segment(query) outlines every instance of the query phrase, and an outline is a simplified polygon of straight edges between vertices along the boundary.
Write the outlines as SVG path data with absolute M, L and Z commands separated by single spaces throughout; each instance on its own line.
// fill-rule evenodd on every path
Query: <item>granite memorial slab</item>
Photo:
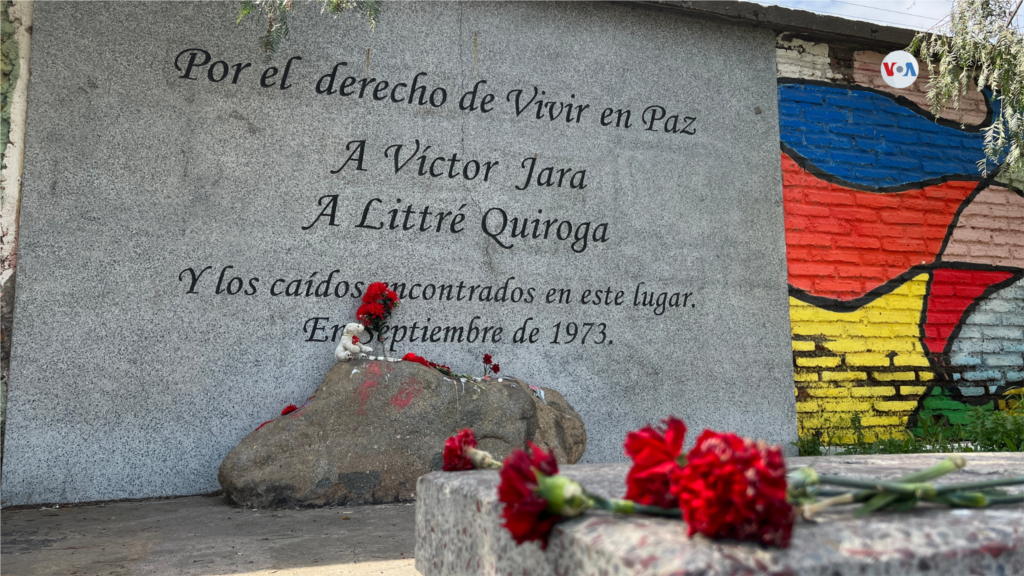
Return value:
M 492 353 L 507 374 L 560 391 L 582 417 L 589 436 L 583 462 L 622 461 L 621 439 L 627 431 L 673 413 L 695 426 L 725 429 L 787 445 L 797 437 L 789 336 L 773 33 L 607 3 L 387 3 L 375 30 L 354 15 L 323 18 L 313 6 L 300 6 L 290 19 L 291 34 L 267 61 L 256 40 L 267 24 L 255 17 L 236 26 L 237 2 L 41 2 L 35 8 L 14 338 L 2 493 L 4 505 L 146 497 L 214 491 L 220 460 L 254 427 L 312 393 L 334 363 L 333 349 L 369 281 L 388 281 L 403 300 L 391 322 L 389 356 L 413 352 L 470 374 L 482 373 L 481 355 Z
M 545 551 L 533 542 L 518 546 L 500 523 L 501 504 L 497 500 L 498 471 L 433 472 L 420 478 L 417 485 L 417 511 L 416 569 L 425 576 L 516 574 L 573 576 L 614 574 L 631 575 L 801 574 L 822 576 L 916 574 L 960 576 L 968 574 L 1024 574 L 1024 506 L 1019 504 L 980 509 L 954 509 L 923 505 L 908 513 L 884 512 L 855 519 L 851 507 L 830 509 L 818 515 L 814 523 L 797 521 L 789 548 L 765 548 L 755 544 L 710 540 L 701 536 L 688 539 L 684 522 L 645 516 L 625 516 L 593 511 L 556 525 Z M 788 458 L 789 466 L 810 465 L 821 474 L 840 474 L 850 477 L 893 479 L 941 462 L 945 454 Z M 1017 453 L 982 453 L 965 455 L 969 466 L 935 483 L 973 482 L 1019 474 L 1024 465 L 1024 455 Z M 586 489 L 604 497 L 623 497 L 628 464 L 591 464 L 561 467 L 561 473 L 583 484 Z M 1022 487 L 1012 487 L 1007 491 L 1018 494 Z

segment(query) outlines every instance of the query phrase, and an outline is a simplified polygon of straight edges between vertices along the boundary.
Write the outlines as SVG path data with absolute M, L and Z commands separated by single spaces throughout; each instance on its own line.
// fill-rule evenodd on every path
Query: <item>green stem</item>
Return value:
M 606 510 L 613 513 L 624 514 L 639 514 L 669 517 L 678 519 L 681 518 L 681 511 L 677 508 L 664 508 L 653 506 L 637 504 L 633 501 L 621 499 L 607 499 L 603 497 L 589 493 L 585 495 L 594 502 L 595 508 Z
M 971 490 L 1005 486 L 1019 485 L 1024 484 L 1024 476 L 999 479 L 968 483 L 943 485 L 936 487 L 936 494 L 942 494 L 957 491 Z
M 837 476 L 823 475 L 819 480 L 821 484 L 835 485 L 856 488 L 877 493 L 885 493 L 916 496 L 923 496 L 934 495 L 936 488 L 930 483 L 902 483 L 881 481 L 863 480 Z
M 1002 496 L 998 495 L 994 496 L 987 496 L 989 505 L 1013 504 L 1020 503 L 1024 503 L 1024 493 L 1020 494 L 1008 495 Z

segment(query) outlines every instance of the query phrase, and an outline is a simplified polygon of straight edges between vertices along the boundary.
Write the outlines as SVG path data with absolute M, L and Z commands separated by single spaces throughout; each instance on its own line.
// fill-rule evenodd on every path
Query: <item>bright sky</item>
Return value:
M 928 30 L 948 15 L 953 0 L 754 0 L 759 3 L 767 5 L 771 4 L 825 14 L 918 30 Z

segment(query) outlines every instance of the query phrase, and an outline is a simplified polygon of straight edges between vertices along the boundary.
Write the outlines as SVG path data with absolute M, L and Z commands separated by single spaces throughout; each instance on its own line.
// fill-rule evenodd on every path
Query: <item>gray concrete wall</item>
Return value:
M 394 355 L 412 351 L 463 372 L 482 373 L 481 354 L 492 353 L 507 373 L 560 390 L 585 419 L 590 439 L 584 462 L 619 461 L 625 432 L 673 413 L 687 420 L 695 434 L 706 426 L 787 443 L 797 436 L 788 329 L 773 34 L 609 4 L 388 4 L 375 33 L 352 17 L 336 21 L 306 9 L 292 18 L 292 34 L 268 65 L 255 47 L 261 24 L 234 25 L 235 3 L 44 3 L 36 5 L 8 433 L 3 472 L 3 504 L 108 499 L 215 491 L 217 464 L 239 439 L 290 402 L 302 403 L 333 363 L 332 326 L 352 321 L 356 281 L 405 283 L 407 296 L 392 322 L 397 326 L 501 327 L 501 342 L 400 343 Z M 410 83 L 445 89 L 441 106 L 408 104 L 407 93 L 354 96 L 317 94 L 317 81 L 340 62 L 335 89 L 347 76 Z M 417 139 L 435 157 L 498 162 L 487 179 L 449 178 L 450 162 L 441 177 L 419 176 L 417 160 L 398 171 L 385 149 L 400 143 L 403 162 Z M 515 115 L 515 89 L 531 95 L 535 86 L 545 100 L 587 107 L 577 121 L 537 119 L 534 107 Z M 460 97 L 483 79 L 479 94 L 494 93 L 491 112 L 459 110 Z M 422 285 L 461 285 L 473 298 L 423 300 Z M 561 187 L 537 186 L 538 171 L 547 166 L 571 169 Z M 530 239 L 497 232 L 502 215 L 529 221 Z M 410 230 L 390 228 L 388 209 L 410 206 Z M 324 279 L 350 283 L 342 297 L 315 295 Z M 487 285 L 495 296 L 508 279 L 508 302 L 477 301 Z M 679 306 L 636 306 L 645 290 Z M 533 219 L 554 220 L 548 239 L 533 237 Z M 345 158 L 364 140 L 363 172 Z M 528 320 L 535 342 L 515 343 L 515 332 Z M 190 55 L 210 54 L 210 62 L 186 75 Z M 615 126 L 616 110 L 631 110 L 631 127 Z M 586 189 L 568 187 L 572 174 L 584 170 Z M 528 164 L 535 157 L 534 183 L 522 190 Z M 561 221 L 572 222 L 569 240 L 556 239 Z M 581 328 L 574 342 L 565 344 L 570 321 Z M 300 279 L 301 296 L 278 294 Z M 643 113 L 659 115 L 666 114 L 646 131 Z M 278 72 L 262 88 L 260 79 L 271 64 Z M 436 211 L 452 212 L 436 232 Z M 586 246 L 574 235 L 589 221 Z M 188 269 L 204 272 L 192 290 Z M 593 323 L 586 345 L 581 343 L 584 323 Z M 246 64 L 233 84 L 234 64 Z

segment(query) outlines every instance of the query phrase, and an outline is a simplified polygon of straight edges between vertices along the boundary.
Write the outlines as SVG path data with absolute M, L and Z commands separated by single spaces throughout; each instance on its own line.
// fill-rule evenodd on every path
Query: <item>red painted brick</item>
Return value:
M 880 268 L 876 268 L 860 266 L 849 266 L 841 265 L 835 267 L 838 275 L 844 278 L 875 278 L 884 275 L 885 271 Z
M 856 205 L 856 199 L 853 194 L 846 192 L 819 192 L 812 195 L 808 195 L 807 201 L 831 205 Z
M 831 276 L 835 274 L 836 270 L 835 266 L 826 264 L 810 263 L 794 263 L 789 266 L 790 274 L 798 276 Z
M 899 196 L 890 194 L 867 194 L 860 195 L 856 198 L 858 206 L 873 208 L 894 208 L 899 206 L 901 201 Z
M 828 208 L 824 206 L 811 204 L 807 204 L 800 202 L 786 202 L 785 208 L 785 212 L 789 214 L 818 217 L 830 217 L 830 212 Z
M 904 231 L 896 227 L 880 224 L 859 223 L 854 226 L 854 232 L 860 236 L 865 237 L 901 237 L 905 235 Z
M 922 253 L 927 250 L 925 242 L 922 240 L 910 238 L 894 238 L 883 244 L 883 250 L 902 252 L 915 252 Z
M 908 198 L 902 203 L 901 208 L 925 212 L 947 212 L 949 208 L 948 202 L 940 201 Z
M 790 215 L 785 215 L 785 225 L 788 230 L 807 230 L 810 225 L 810 219 L 806 217 Z
M 848 223 L 841 220 L 825 218 L 808 219 L 808 228 L 816 232 L 846 235 L 852 232 L 852 226 Z
M 804 232 L 787 232 L 786 236 L 788 244 L 798 245 L 819 246 L 832 246 L 831 236 L 827 234 L 823 234 Z
M 881 246 L 881 242 L 876 238 L 852 236 L 838 236 L 834 238 L 835 245 L 839 248 L 879 249 Z
M 832 293 L 860 294 L 864 289 L 864 285 L 862 282 L 853 280 L 842 280 L 822 279 L 814 282 L 815 290 Z
M 924 224 L 925 220 L 925 213 L 907 210 L 886 210 L 880 212 L 881 221 L 886 223 L 907 224 Z
M 831 213 L 833 217 L 848 220 L 868 222 L 874 222 L 878 221 L 878 212 L 872 209 L 858 208 L 832 208 Z

